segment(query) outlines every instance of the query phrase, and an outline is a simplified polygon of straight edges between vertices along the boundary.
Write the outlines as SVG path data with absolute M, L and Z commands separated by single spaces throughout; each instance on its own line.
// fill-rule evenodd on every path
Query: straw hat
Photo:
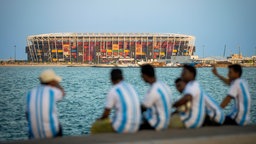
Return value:
M 61 82 L 61 80 L 62 80 L 60 76 L 56 75 L 54 71 L 52 70 L 46 70 L 42 72 L 39 77 L 39 80 L 44 83 L 51 82 L 52 81 Z

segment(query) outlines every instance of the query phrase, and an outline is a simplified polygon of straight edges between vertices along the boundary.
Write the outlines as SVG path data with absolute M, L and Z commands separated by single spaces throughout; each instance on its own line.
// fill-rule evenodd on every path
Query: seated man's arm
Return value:
M 224 109 L 230 102 L 232 98 L 233 99 L 231 96 L 227 95 L 223 100 L 220 106 Z
M 142 103 L 141 105 L 141 111 L 142 113 L 146 111 L 147 109 Z
M 98 119 L 101 120 L 108 118 L 109 115 L 111 111 L 111 109 L 105 108 L 103 113 L 101 117 Z
M 180 99 L 173 104 L 173 107 L 178 107 L 185 104 L 190 101 L 192 101 L 192 96 L 189 94 L 184 95 L 181 99 Z
M 55 83 L 55 87 L 61 90 L 63 98 L 65 96 L 65 92 L 63 87 L 58 83 Z

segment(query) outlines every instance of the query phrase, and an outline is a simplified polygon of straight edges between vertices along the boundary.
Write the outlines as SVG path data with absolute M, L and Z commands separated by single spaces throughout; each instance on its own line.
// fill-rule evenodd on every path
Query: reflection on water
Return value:
M 63 79 L 62 84 L 66 92 L 66 96 L 58 105 L 59 118 L 63 127 L 64 135 L 80 135 L 89 133 L 90 127 L 94 120 L 100 116 L 103 110 L 106 95 L 111 86 L 109 79 L 110 68 L 72 67 L 58 67 L 53 68 L 59 76 L 60 75 Z M 46 67 L 0 67 L 0 140 L 8 140 L 27 139 L 27 122 L 25 118 L 25 96 L 26 92 L 38 84 L 39 82 L 37 78 L 44 69 L 49 69 Z M 211 74 L 211 68 L 199 68 L 197 77 L 205 91 L 219 102 L 225 97 L 228 87 Z M 178 92 L 176 91 L 173 83 L 176 78 L 180 76 L 181 68 L 157 68 L 157 78 L 170 86 L 173 94 L 173 101 L 177 100 L 180 96 Z M 123 70 L 125 79 L 135 86 L 141 100 L 149 87 L 149 85 L 145 84 L 140 77 L 140 68 L 124 68 Z M 252 100 L 252 106 L 251 113 L 252 123 L 256 123 L 256 101 L 255 97 L 256 93 L 256 72 L 255 68 L 244 68 L 243 76 L 249 83 Z M 223 75 L 227 75 L 227 69 L 223 68 L 218 68 L 219 72 Z

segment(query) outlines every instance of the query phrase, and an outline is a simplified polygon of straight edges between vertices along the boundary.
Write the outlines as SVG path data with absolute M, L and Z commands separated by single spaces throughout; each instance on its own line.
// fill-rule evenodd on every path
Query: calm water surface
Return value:
M 0 141 L 24 139 L 27 139 L 27 122 L 25 116 L 25 106 L 26 92 L 39 84 L 39 82 L 37 78 L 42 71 L 46 69 L 54 69 L 58 75 L 60 75 L 63 79 L 62 84 L 66 92 L 66 96 L 57 106 L 59 114 L 59 118 L 63 128 L 64 135 L 76 135 L 89 134 L 91 125 L 102 113 L 104 106 L 106 94 L 111 87 L 109 76 L 110 68 L 75 67 L 0 67 Z M 211 68 L 199 68 L 197 78 L 206 92 L 213 97 L 220 103 L 226 94 L 228 89 L 228 87 L 211 74 Z M 158 79 L 168 84 L 171 88 L 173 95 L 173 101 L 177 100 L 180 96 L 176 90 L 173 81 L 180 76 L 181 68 L 157 68 L 156 70 Z M 149 85 L 145 84 L 140 77 L 140 68 L 123 68 L 124 75 L 125 79 L 135 87 L 141 100 L 149 87 Z M 251 115 L 252 123 L 256 124 L 256 68 L 244 68 L 243 76 L 249 83 L 252 100 L 252 104 Z M 227 75 L 227 69 L 223 68 L 219 68 L 218 71 L 223 75 Z

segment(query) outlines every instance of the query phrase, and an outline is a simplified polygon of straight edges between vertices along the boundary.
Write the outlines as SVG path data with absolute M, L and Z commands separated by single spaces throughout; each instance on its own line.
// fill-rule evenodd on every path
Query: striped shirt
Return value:
M 113 118 L 112 119 L 112 126 L 116 132 L 121 133 L 133 133 L 138 131 L 140 125 L 141 115 L 140 104 L 139 99 L 137 93 L 131 85 L 123 81 L 122 81 L 117 84 L 113 86 L 109 93 L 108 93 L 105 107 L 109 109 L 115 108 L 115 113 Z
M 222 109 L 218 103 L 211 97 L 205 94 L 204 97 L 206 109 L 206 113 L 210 118 L 212 120 L 217 123 L 221 125 L 221 123 L 222 125 L 225 119 L 225 115 Z
M 155 128 L 155 130 L 160 130 L 168 128 L 169 123 L 170 119 L 171 107 L 171 91 L 169 87 L 165 84 L 161 82 L 157 81 L 152 85 L 147 94 L 146 94 L 142 103 L 147 109 L 146 114 L 145 112 L 145 117 L 151 126 Z
M 45 85 L 40 85 L 37 87 L 32 89 L 27 95 L 27 105 L 26 109 L 28 116 L 28 121 L 29 135 L 33 138 L 50 138 L 56 136 L 56 135 L 59 131 L 59 122 L 57 117 L 57 113 L 56 102 L 62 99 L 62 94 L 61 90 Z
M 238 125 L 245 125 L 249 124 L 250 119 L 249 115 L 250 117 L 251 99 L 250 94 L 248 88 L 247 82 L 244 80 L 240 78 L 235 80 L 231 83 L 231 86 L 229 90 L 228 95 L 234 98 L 235 99 L 235 103 L 231 115 L 230 113 L 231 118 L 235 119 Z
M 199 83 L 196 81 L 190 81 L 186 86 L 183 92 L 183 95 L 187 95 L 187 94 L 192 96 L 191 107 L 189 111 L 183 112 L 180 113 L 181 119 L 183 122 L 186 128 L 197 128 L 202 126 L 205 116 L 205 107 L 204 96 L 203 92 L 200 87 Z

